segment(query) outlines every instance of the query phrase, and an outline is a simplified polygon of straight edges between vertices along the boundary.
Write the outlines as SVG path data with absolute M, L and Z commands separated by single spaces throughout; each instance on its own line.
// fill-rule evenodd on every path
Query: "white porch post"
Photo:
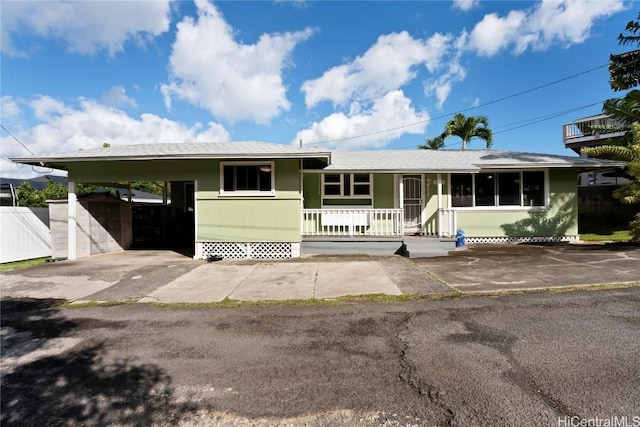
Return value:
M 198 207 L 198 182 L 196 179 L 194 182 L 194 196 L 193 194 L 194 199 L 193 204 L 194 202 L 194 210 L 193 214 L 194 218 L 194 241 L 190 243 L 194 244 L 194 254 L 193 259 L 202 259 L 203 257 L 201 249 L 201 245 L 198 244 L 198 227 L 199 221 L 198 216 L 199 212 Z
M 68 252 L 67 259 L 72 260 L 77 258 L 77 204 L 76 187 L 76 183 L 70 180 L 68 183 Z
M 442 181 L 442 177 L 439 172 L 437 175 L 437 199 L 438 221 L 438 237 L 441 238 L 443 234 L 442 231 L 443 212 L 442 193 L 443 185 Z
M 399 174 L 399 207 L 400 209 L 404 209 L 404 183 L 403 176 Z
M 399 207 L 401 210 L 401 216 L 400 219 L 399 217 L 401 234 L 404 235 L 404 182 L 403 175 L 398 175 L 399 181 L 398 188 L 399 186 Z

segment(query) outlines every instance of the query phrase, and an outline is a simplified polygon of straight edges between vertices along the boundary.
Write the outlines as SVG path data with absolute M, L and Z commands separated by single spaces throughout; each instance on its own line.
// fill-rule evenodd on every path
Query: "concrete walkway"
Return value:
M 168 251 L 127 251 L 119 253 L 101 255 L 78 260 L 58 262 L 26 269 L 4 272 L 0 275 L 0 293 L 2 298 L 13 297 L 50 298 L 71 301 L 126 301 L 172 303 L 200 303 L 219 302 L 227 299 L 241 301 L 277 301 L 303 299 L 330 299 L 343 296 L 375 294 L 398 295 L 405 293 L 431 294 L 453 292 L 447 286 L 437 281 L 411 261 L 398 256 L 367 257 L 314 257 L 297 260 L 267 261 L 223 261 L 210 263 L 193 260 Z

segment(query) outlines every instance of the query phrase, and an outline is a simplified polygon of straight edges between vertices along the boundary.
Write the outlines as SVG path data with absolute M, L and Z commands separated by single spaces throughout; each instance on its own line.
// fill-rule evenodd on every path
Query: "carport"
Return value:
M 173 249 L 192 256 L 194 252 L 195 232 L 195 193 L 197 185 L 197 176 L 187 161 L 168 161 L 172 156 L 140 151 L 137 145 L 131 150 L 118 150 L 107 147 L 100 150 L 80 151 L 47 158 L 24 160 L 28 164 L 41 164 L 68 172 L 68 196 L 66 202 L 57 206 L 57 221 L 52 222 L 52 235 L 56 235 L 59 241 L 64 240 L 64 256 L 59 253 L 57 257 L 71 259 L 101 253 L 130 249 Z M 154 182 L 163 189 L 162 203 L 139 203 L 132 199 L 131 183 L 142 181 Z M 115 189 L 115 194 L 102 194 L 104 200 L 87 202 L 79 191 L 83 187 L 79 184 Z M 128 205 L 122 209 L 106 208 L 107 204 L 113 206 L 116 201 Z M 119 197 L 120 193 L 129 195 L 124 201 Z M 117 215 L 123 216 L 119 222 L 113 217 Z M 60 214 L 61 208 L 67 211 Z M 111 244 L 103 244 L 106 240 Z

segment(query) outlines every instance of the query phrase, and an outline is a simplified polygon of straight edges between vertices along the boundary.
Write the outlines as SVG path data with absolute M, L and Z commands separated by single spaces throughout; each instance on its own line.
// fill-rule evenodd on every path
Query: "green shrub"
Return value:
M 636 214 L 636 215 L 634 220 L 630 222 L 630 226 L 631 240 L 635 242 L 640 242 L 640 213 Z

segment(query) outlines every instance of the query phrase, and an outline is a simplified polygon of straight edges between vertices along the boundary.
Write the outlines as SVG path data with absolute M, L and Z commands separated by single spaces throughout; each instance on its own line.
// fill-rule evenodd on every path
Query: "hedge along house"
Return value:
M 67 170 L 69 182 L 68 211 L 68 259 L 76 258 L 77 219 L 75 187 L 78 182 L 106 185 L 123 181 L 171 181 L 172 226 L 186 230 L 195 258 L 218 256 L 225 258 L 293 258 L 301 256 L 302 241 L 314 239 L 351 241 L 357 239 L 375 244 L 381 240 L 402 242 L 407 234 L 451 238 L 459 227 L 464 229 L 469 242 L 538 241 L 574 240 L 578 238 L 576 180 L 578 172 L 605 167 L 622 167 L 622 163 L 595 159 L 488 150 L 432 150 L 333 152 L 260 142 L 152 144 L 104 148 L 43 156 L 15 158 L 16 162 Z

